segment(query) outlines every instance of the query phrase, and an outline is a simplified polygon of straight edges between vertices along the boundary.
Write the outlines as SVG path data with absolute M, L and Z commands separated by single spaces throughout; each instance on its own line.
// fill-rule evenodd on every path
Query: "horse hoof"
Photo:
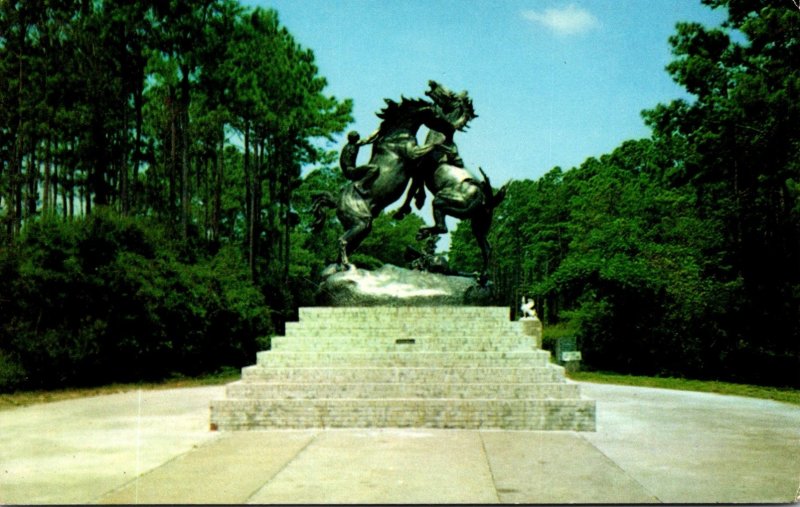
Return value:
M 401 207 L 393 214 L 393 218 L 397 220 L 401 220 L 411 212 L 411 208 L 409 207 Z
M 341 265 L 337 263 L 334 263 L 327 266 L 321 273 L 321 278 L 327 278 L 336 274 L 342 271 Z

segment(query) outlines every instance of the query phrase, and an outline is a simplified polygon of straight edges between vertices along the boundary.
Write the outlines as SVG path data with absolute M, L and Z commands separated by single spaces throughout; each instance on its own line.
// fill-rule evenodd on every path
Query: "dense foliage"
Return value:
M 94 212 L 89 218 L 68 222 L 48 218 L 29 224 L 15 247 L 2 250 L 0 265 L 4 282 L 0 290 L 2 333 L 0 337 L 0 385 L 38 387 L 164 378 L 174 373 L 191 375 L 213 371 L 224 365 L 236 365 L 252 359 L 255 352 L 269 345 L 262 339 L 272 330 L 263 295 L 252 285 L 246 264 L 237 248 L 223 247 L 216 254 L 197 259 L 176 247 L 162 226 L 151 220 L 113 217 L 104 212 Z
M 298 226 L 296 204 L 303 164 L 327 164 L 331 159 L 314 140 L 330 138 L 350 122 L 351 101 L 324 96 L 325 80 L 317 74 L 313 53 L 297 44 L 272 10 L 246 9 L 233 0 L 215 0 L 123 2 L 110 0 L 95 2 L 0 2 L 0 259 L 3 263 L 0 295 L 0 390 L 14 385 L 43 386 L 162 376 L 174 372 L 190 374 L 250 362 L 258 340 L 280 325 L 304 293 L 300 275 L 317 269 L 298 254 L 309 247 L 310 235 Z
M 342 231 L 332 214 L 322 232 L 311 233 L 310 203 L 315 193 L 338 190 L 345 181 L 321 142 L 346 129 L 352 104 L 326 95 L 311 52 L 297 44 L 272 10 L 242 8 L 236 0 L 146 1 L 52 1 L 0 2 L 0 390 L 161 378 L 174 374 L 197 374 L 249 363 L 300 306 L 312 302 L 322 269 L 336 258 L 336 238 Z M 623 372 L 798 385 L 800 325 L 800 144 L 794 132 L 798 124 L 800 12 L 787 2 L 760 0 L 703 0 L 729 11 L 729 20 L 719 29 L 681 23 L 670 41 L 676 59 L 666 69 L 694 98 L 658 105 L 643 114 L 653 136 L 625 142 L 613 152 L 566 171 L 556 167 L 537 181 L 516 180 L 495 215 L 493 282 L 508 304 L 516 309 L 523 294 L 536 296 L 538 310 L 548 324 L 577 333 L 588 366 Z M 363 267 L 407 263 L 406 248 L 424 249 L 414 237 L 422 219 L 413 214 L 398 222 L 383 214 L 353 259 Z M 449 261 L 460 271 L 476 271 L 480 259 L 467 225 L 454 231 Z M 301 178 L 301 167 L 314 168 Z
M 679 24 L 671 42 L 675 59 L 666 70 L 695 97 L 691 102 L 677 100 L 642 113 L 653 132 L 652 138 L 625 142 L 613 152 L 565 172 L 557 167 L 537 181 L 524 180 L 513 183 L 497 215 L 491 239 L 495 247 L 495 279 L 500 283 L 510 305 L 517 306 L 522 293 L 535 294 L 539 309 L 550 323 L 567 320 L 580 339 L 585 362 L 591 367 L 630 373 L 688 376 L 800 386 L 800 154 L 798 93 L 800 78 L 795 66 L 800 59 L 800 11 L 790 3 L 755 0 L 703 0 L 708 5 L 727 8 L 730 16 L 722 28 L 705 28 L 697 24 Z M 452 240 L 451 261 L 462 269 L 474 269 L 478 255 L 466 228 L 460 227 Z

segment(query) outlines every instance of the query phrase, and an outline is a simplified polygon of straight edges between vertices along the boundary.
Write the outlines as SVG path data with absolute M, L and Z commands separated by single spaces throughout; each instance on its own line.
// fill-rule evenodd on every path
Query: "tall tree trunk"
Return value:
M 43 196 L 42 205 L 42 209 L 43 215 L 49 215 L 51 204 L 50 200 L 51 194 L 51 141 L 50 128 L 48 128 L 48 134 L 46 140 L 44 168 Z
M 119 194 L 120 208 L 123 216 L 129 215 L 129 192 L 130 194 L 128 175 L 128 131 L 129 113 L 127 101 L 126 99 L 122 105 L 123 109 L 123 116 L 121 133 L 121 149 L 118 172 Z M 127 98 L 127 94 L 124 96 Z
M 202 188 L 203 233 L 203 237 L 207 242 L 211 240 L 211 215 L 213 205 L 211 199 L 211 188 L 214 169 L 214 161 L 207 157 L 202 160 L 203 173 L 206 176 L 202 179 L 199 174 L 196 184 L 196 188 L 199 194 L 199 189 Z M 199 159 L 196 163 L 198 168 L 202 166 Z
M 263 193 L 262 186 L 263 178 L 262 174 L 263 142 L 258 140 L 254 143 L 255 155 L 256 160 L 251 169 L 252 174 L 253 190 L 251 194 L 252 202 L 251 207 L 253 214 L 251 225 L 253 248 L 253 258 L 252 262 L 253 268 L 254 280 L 257 274 L 256 261 L 261 251 L 261 231 L 262 227 L 261 222 L 262 197 Z
M 261 242 L 260 238 L 261 224 L 261 201 L 262 193 L 261 189 L 262 179 L 259 159 L 261 155 L 260 145 L 258 141 L 252 142 L 253 148 L 253 158 L 256 160 L 251 160 L 251 176 L 252 190 L 250 194 L 251 200 L 251 209 L 252 215 L 250 225 L 251 247 L 251 267 L 254 281 L 258 276 L 257 264 L 257 260 L 261 250 Z
M 9 236 L 11 241 L 20 234 L 20 228 L 22 212 L 22 191 L 21 178 L 23 154 L 22 122 L 20 120 L 17 140 L 10 178 L 9 193 L 9 209 L 10 213 L 9 222 Z
M 35 216 L 37 211 L 38 191 L 38 163 L 36 159 L 36 147 L 38 141 L 31 142 L 31 148 L 28 154 L 27 174 L 26 175 L 27 179 L 26 202 L 25 218 L 29 219 Z
M 53 180 L 54 182 L 52 192 L 52 212 L 54 216 L 58 217 L 58 207 L 59 197 L 63 197 L 63 188 L 64 183 L 63 178 L 63 167 L 59 165 L 57 161 L 54 161 L 53 166 Z M 63 209 L 61 215 L 66 218 L 66 209 Z
M 59 192 L 59 186 L 63 186 L 63 181 L 62 177 L 63 169 L 59 166 L 58 161 L 54 158 L 52 162 L 51 191 L 52 198 L 51 207 L 51 214 L 58 217 L 58 203 L 60 195 Z
M 91 189 L 91 185 L 88 183 L 94 178 L 93 174 L 93 170 L 91 167 L 87 169 L 87 173 L 86 180 L 83 185 L 84 201 L 85 201 L 84 208 L 84 216 L 89 216 L 92 212 Z
M 134 90 L 135 128 L 135 141 L 133 154 L 131 183 L 132 191 L 130 195 L 130 201 L 129 205 L 132 209 L 136 209 L 139 197 L 137 193 L 138 189 L 139 167 L 142 155 L 142 143 L 143 113 L 143 99 L 144 77 L 142 68 L 142 74 L 141 78 L 137 80 L 137 84 Z
M 271 263 L 272 257 L 272 249 L 276 250 L 278 256 L 282 250 L 280 246 L 280 235 L 278 235 L 277 240 L 278 245 L 275 245 L 275 240 L 274 236 L 276 229 L 276 225 L 275 206 L 272 204 L 278 202 L 277 196 L 279 183 L 278 181 L 279 175 L 279 160 L 278 162 L 279 152 L 275 146 L 274 138 L 270 140 L 270 150 L 267 156 L 267 163 L 266 163 L 269 197 L 268 195 L 269 204 L 267 214 L 267 228 L 268 240 L 271 247 L 267 261 Z
M 245 120 L 244 129 L 244 163 L 245 185 L 246 217 L 246 237 L 248 264 L 249 269 L 252 279 L 255 279 L 255 264 L 254 241 L 254 213 L 253 198 L 254 188 L 253 177 L 250 165 L 250 142 L 249 123 Z
M 64 219 L 66 219 L 70 216 L 69 213 L 69 208 L 67 199 L 68 195 L 68 164 L 64 163 L 61 167 L 60 178 L 61 189 L 62 205 L 62 211 Z M 69 142 L 67 145 L 67 152 L 69 152 Z
M 220 129 L 220 135 L 219 139 L 220 143 L 216 158 L 216 170 L 215 174 L 213 207 L 212 222 L 212 236 L 214 242 L 218 242 L 220 238 L 221 204 L 221 199 L 224 164 L 224 124 Z
M 103 113 L 99 110 L 99 106 L 95 105 L 95 110 L 92 116 L 91 138 L 93 154 L 93 163 L 87 181 L 87 197 L 94 193 L 94 204 L 101 206 L 108 204 L 108 192 L 106 174 L 108 167 L 109 158 L 106 143 L 106 134 L 104 130 L 103 119 Z M 91 214 L 91 203 L 87 207 L 87 215 Z
M 171 213 L 174 209 L 175 203 L 177 163 L 177 131 L 175 106 L 175 92 L 174 87 L 170 86 L 169 108 L 170 118 L 170 161 L 168 196 L 168 202 L 167 211 Z
M 190 102 L 189 91 L 189 69 L 187 64 L 181 66 L 182 77 L 181 84 L 181 105 L 180 109 L 181 121 L 181 208 L 182 237 L 185 241 L 188 237 L 190 205 L 189 198 L 189 169 L 188 146 L 189 114 L 189 106 Z
M 18 89 L 17 118 L 16 145 L 10 180 L 10 191 L 9 208 L 10 212 L 9 235 L 10 242 L 19 235 L 22 215 L 22 196 L 21 181 L 24 139 L 23 127 L 24 107 L 23 95 L 24 87 L 23 58 L 22 49 L 25 45 L 25 35 L 27 31 L 27 24 L 20 19 L 20 28 L 25 27 L 25 30 L 20 29 L 18 39 Z
M 283 255 L 283 278 L 284 284 L 288 283 L 289 279 L 290 251 L 290 236 L 291 228 L 290 205 L 291 196 L 289 192 L 287 192 L 287 198 L 284 204 L 284 214 L 285 218 L 284 229 L 284 237 L 283 246 L 284 250 Z
M 67 205 L 69 209 L 69 217 L 71 220 L 74 216 L 75 188 L 75 170 L 74 165 L 70 167 L 65 167 L 64 172 L 65 184 L 68 180 L 68 188 L 69 192 Z M 71 144 L 70 153 L 74 147 L 74 143 L 69 143 Z

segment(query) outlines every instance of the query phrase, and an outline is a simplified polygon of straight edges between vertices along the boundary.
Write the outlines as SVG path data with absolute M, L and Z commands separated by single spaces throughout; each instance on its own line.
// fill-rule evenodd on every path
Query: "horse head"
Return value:
M 453 126 L 457 130 L 465 130 L 469 122 L 478 116 L 475 112 L 472 100 L 466 91 L 459 93 L 454 92 L 435 81 L 429 80 L 429 88 L 425 93 L 434 103 L 439 109 L 441 113 Z

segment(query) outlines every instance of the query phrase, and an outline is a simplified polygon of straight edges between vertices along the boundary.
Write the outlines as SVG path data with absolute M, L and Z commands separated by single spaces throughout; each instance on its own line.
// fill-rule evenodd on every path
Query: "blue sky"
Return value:
M 483 167 L 496 186 L 512 178 L 536 179 L 556 165 L 566 169 L 579 165 L 588 157 L 608 153 L 625 141 L 650 135 L 641 118 L 640 111 L 685 95 L 663 69 L 672 58 L 667 38 L 674 33 L 677 21 L 694 21 L 717 26 L 724 18 L 724 12 L 711 10 L 696 0 L 389 0 L 257 0 L 247 5 L 275 8 L 282 23 L 302 46 L 313 49 L 321 75 L 328 79 L 327 94 L 354 99 L 354 128 L 365 136 L 379 124 L 375 114 L 383 105 L 383 97 L 422 96 L 431 78 L 456 91 L 467 90 L 473 98 L 478 115 L 469 130 L 455 137 L 463 159 L 469 168 Z M 362 150 L 362 158 L 366 160 L 369 150 Z
M 354 129 L 366 136 L 379 125 L 375 113 L 384 106 L 383 98 L 422 97 L 430 78 L 456 91 L 468 90 L 479 117 L 472 121 L 468 130 L 455 136 L 464 164 L 474 172 L 481 166 L 496 187 L 511 179 L 537 179 L 557 165 L 566 170 L 579 165 L 589 157 L 609 153 L 624 141 L 651 135 L 641 118 L 641 111 L 687 95 L 669 76 L 664 67 L 673 59 L 668 41 L 678 21 L 694 21 L 716 27 L 726 18 L 725 13 L 702 5 L 699 0 L 246 0 L 245 4 L 276 9 L 280 20 L 302 46 L 313 49 L 320 72 L 328 81 L 327 94 L 354 100 Z M 430 199 L 420 215 L 431 224 Z M 449 234 L 438 245 L 440 251 L 449 249 Z M 363 148 L 358 161 L 366 163 L 370 150 Z M 329 147 L 339 149 L 344 142 L 343 135 Z M 452 230 L 458 221 L 448 217 L 447 226 Z

